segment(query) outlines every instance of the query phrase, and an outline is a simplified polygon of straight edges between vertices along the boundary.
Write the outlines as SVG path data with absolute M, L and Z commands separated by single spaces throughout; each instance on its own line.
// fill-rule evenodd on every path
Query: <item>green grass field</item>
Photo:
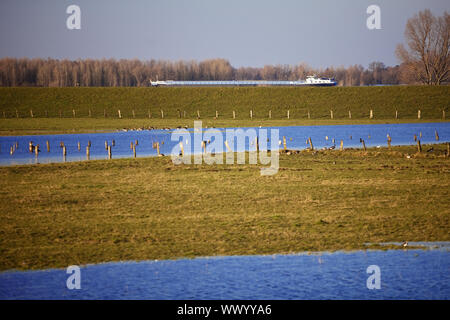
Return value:
M 228 127 L 314 125 L 412 122 L 417 121 L 443 121 L 443 109 L 449 116 L 450 94 L 450 86 L 390 86 L 385 87 L 343 87 L 321 88 L 262 87 L 254 88 L 70 88 L 0 88 L 0 135 L 110 131 L 124 128 L 192 126 L 198 110 L 205 126 Z M 419 108 L 421 112 L 421 119 L 416 119 Z M 373 119 L 369 119 L 370 110 L 373 110 Z M 161 109 L 165 115 L 161 120 Z M 333 120 L 329 111 L 333 109 Z M 117 117 L 120 109 L 122 118 Z M 250 120 L 250 110 L 254 112 Z M 397 109 L 398 119 L 394 118 Z M 236 116 L 233 120 L 233 110 Z
M 450 159 L 445 157 L 446 145 L 434 145 L 435 152 L 416 154 L 416 146 L 360 150 L 305 152 L 298 154 L 280 156 L 280 171 L 274 176 L 261 176 L 259 165 L 174 165 L 169 157 L 103 160 L 86 162 L 0 167 L 0 270 L 49 268 L 111 261 L 157 259 L 170 259 L 199 256 L 264 254 L 373 248 L 364 244 L 391 241 L 449 241 L 450 197 Z
M 91 117 L 103 118 L 105 110 L 108 118 L 117 118 L 119 108 L 124 118 L 132 118 L 133 109 L 137 118 L 148 118 L 150 112 L 153 118 L 160 118 L 162 108 L 165 118 L 178 119 L 180 110 L 182 118 L 186 112 L 186 118 L 196 118 L 198 109 L 202 118 L 213 118 L 217 109 L 220 118 L 232 119 L 232 111 L 236 110 L 236 119 L 249 119 L 249 110 L 253 109 L 255 119 L 267 119 L 271 109 L 273 119 L 285 119 L 289 110 L 291 119 L 307 119 L 308 109 L 312 119 L 330 119 L 330 108 L 334 111 L 334 118 L 348 118 L 348 110 L 352 111 L 352 118 L 361 119 L 369 117 L 369 110 L 373 109 L 375 119 L 393 119 L 397 109 L 400 119 L 417 119 L 417 110 L 421 109 L 423 119 L 438 119 L 442 117 L 442 109 L 449 108 L 450 98 L 450 86 L 387 86 L 385 87 L 342 87 L 322 88 L 264 87 L 250 88 L 246 87 L 198 88 L 0 88 L 0 115 L 15 118 L 17 109 L 20 117 L 31 117 L 30 109 L 35 117 L 60 117 L 72 118 L 75 109 L 75 117 L 87 118 L 91 109 Z

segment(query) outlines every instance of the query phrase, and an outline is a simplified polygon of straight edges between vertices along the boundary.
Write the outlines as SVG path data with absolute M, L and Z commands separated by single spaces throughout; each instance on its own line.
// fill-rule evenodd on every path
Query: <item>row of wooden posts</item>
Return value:
M 373 109 L 369 109 L 369 116 L 368 114 L 369 119 L 374 119 L 374 114 Z M 422 116 L 420 108 L 417 112 L 417 119 L 421 119 Z M 253 119 L 254 115 L 254 111 L 250 109 L 249 114 L 250 119 Z M 286 116 L 287 120 L 291 118 L 290 110 L 287 110 Z M 123 118 L 120 108 L 117 112 L 118 118 Z M 330 119 L 334 119 L 334 111 L 330 109 Z M 236 120 L 236 112 L 234 109 L 232 112 L 232 118 Z M 442 119 L 445 120 L 446 116 L 445 110 L 442 110 Z M 268 118 L 272 120 L 272 112 L 270 109 L 268 113 Z M 164 119 L 164 112 L 161 108 L 160 113 L 161 119 Z M 182 112 L 178 108 L 178 117 L 182 119 Z M 350 109 L 348 112 L 348 118 L 352 120 L 352 114 Z M 307 118 L 311 120 L 311 115 L 309 109 L 307 112 Z M 395 119 L 399 119 L 399 114 L 397 110 L 395 112 Z M 216 109 L 215 115 L 215 119 L 219 118 L 219 113 Z M 34 114 L 32 110 L 30 110 L 30 114 L 31 118 L 34 118 Z M 201 118 L 199 109 L 197 112 L 197 118 L 199 119 Z M 76 117 L 76 112 L 73 108 L 72 113 L 73 117 Z M 152 115 L 149 109 L 148 113 L 148 117 L 152 119 Z M 134 110 L 132 110 L 132 116 L 134 119 L 136 115 Z M 106 109 L 104 109 L 104 116 L 106 119 L 107 115 Z M 92 117 L 90 108 L 87 116 Z M 19 118 L 19 113 L 16 108 L 16 117 Z M 59 113 L 59 117 L 62 118 L 62 112 L 60 109 Z M 183 117 L 186 118 L 186 111 L 183 111 Z M 48 117 L 48 111 L 45 111 L 45 117 Z M 6 114 L 3 110 L 3 117 L 6 118 Z
M 419 139 L 417 139 L 417 135 L 414 135 L 414 140 L 416 141 L 419 153 L 423 151 L 422 150 L 421 143 Z M 390 150 L 391 146 L 392 139 L 388 133 L 387 136 L 387 145 Z M 314 150 L 313 144 L 310 136 L 307 141 L 310 150 Z M 364 139 L 360 139 L 361 144 L 362 142 L 363 150 L 366 151 L 367 150 Z M 283 137 L 283 141 L 284 151 L 287 151 L 286 144 L 286 139 L 284 135 Z M 450 155 L 450 143 L 447 143 L 447 157 L 449 157 Z M 435 131 L 435 140 L 439 142 L 439 135 L 436 129 Z M 343 140 L 340 140 L 340 151 L 344 150 L 343 144 Z M 335 143 L 335 139 L 333 139 L 333 146 Z M 420 132 L 419 136 L 422 137 L 422 133 Z M 328 136 L 326 136 L 326 140 L 328 140 Z
M 314 147 L 310 136 L 306 141 L 309 146 L 308 149 L 314 152 Z M 286 153 L 288 151 L 287 146 L 286 138 L 287 137 L 283 136 L 283 149 Z M 180 151 L 180 155 L 184 156 L 184 150 L 183 143 L 179 141 Z M 203 152 L 206 153 L 206 146 L 207 142 L 202 140 L 201 147 Z M 388 133 L 387 138 L 387 143 L 389 148 L 391 148 L 392 139 Z M 417 142 L 418 148 L 418 152 L 422 152 L 420 140 L 417 140 L 415 135 L 415 139 Z M 256 151 L 259 152 L 259 141 L 257 136 L 255 142 Z M 340 146 L 339 150 L 342 151 L 344 150 L 344 145 L 343 140 L 340 140 Z M 367 150 L 364 139 L 360 139 L 365 152 Z M 227 141 L 224 142 L 228 152 L 232 152 Z M 450 143 L 447 143 L 447 158 L 450 154 Z M 435 131 L 436 139 L 438 142 L 439 138 L 437 131 Z M 158 150 L 158 155 L 160 155 L 159 150 L 159 143 L 156 142 Z M 333 137 L 333 144 L 335 144 L 335 140 Z M 134 155 L 135 157 L 135 149 L 133 149 Z M 131 142 L 131 148 L 133 145 Z
M 112 149 L 115 145 L 115 140 L 112 140 L 111 144 L 108 144 L 108 141 L 105 141 L 105 148 L 108 154 L 108 159 L 112 159 Z M 37 158 L 40 151 L 39 144 L 34 146 L 31 140 L 29 143 L 29 152 L 32 153 L 34 152 Z M 136 140 L 130 142 L 130 148 L 133 153 L 133 157 L 136 158 L 136 146 L 140 143 Z M 86 148 L 86 155 L 88 161 L 90 158 L 91 141 L 88 141 Z M 416 134 L 414 136 L 414 140 L 417 144 L 418 152 L 422 152 L 421 143 Z M 18 142 L 15 142 L 10 148 L 10 153 L 12 156 L 18 148 Z M 60 146 L 64 157 L 65 158 L 67 154 L 67 150 L 64 142 L 60 142 Z M 160 154 L 160 142 L 153 142 L 152 147 L 157 150 L 158 157 Z M 309 137 L 306 142 L 309 146 L 308 148 L 313 151 L 314 149 L 313 143 L 311 137 Z M 201 141 L 201 147 L 203 152 L 206 153 L 206 146 L 209 141 Z M 387 145 L 390 150 L 392 140 L 391 136 L 387 133 Z M 286 137 L 283 135 L 283 150 L 287 153 L 287 146 Z M 362 144 L 363 150 L 366 151 L 367 149 L 365 144 L 365 140 L 361 138 L 360 141 Z M 256 136 L 255 141 L 256 150 L 259 151 L 259 141 Z M 184 156 L 183 142 L 180 142 L 180 153 Z M 447 157 L 450 157 L 450 144 L 447 142 Z M 46 144 L 47 152 L 50 152 L 50 144 L 47 139 Z M 439 135 L 436 129 L 435 132 L 435 140 L 439 142 Z M 343 151 L 344 147 L 343 140 L 340 140 L 340 150 Z M 232 151 L 226 140 L 225 145 L 229 153 Z M 82 149 L 79 141 L 77 144 L 78 152 Z M 332 140 L 334 150 L 335 142 L 334 137 Z M 422 138 L 422 133 L 420 131 L 419 138 Z M 325 136 L 326 140 L 328 140 L 328 136 Z
M 39 143 L 35 146 L 31 140 L 29 143 L 29 153 L 35 153 L 36 158 L 41 151 Z M 115 140 L 112 140 L 111 144 L 108 144 L 108 141 L 105 141 L 105 148 L 108 154 L 108 159 L 112 159 L 112 149 L 115 145 Z M 130 148 L 133 152 L 133 157 L 136 158 L 136 146 L 140 143 L 136 140 L 130 143 Z M 64 158 L 67 156 L 67 149 L 64 142 L 60 142 L 60 147 L 62 150 L 62 154 Z M 90 154 L 91 142 L 89 139 L 86 149 L 86 155 L 88 161 L 90 158 Z M 15 142 L 10 148 L 10 153 L 12 156 L 18 148 L 18 142 Z M 157 154 L 160 155 L 160 144 L 161 143 L 157 142 L 153 144 L 153 148 L 157 149 Z M 47 139 L 46 144 L 47 152 L 50 152 L 50 144 Z M 77 142 L 77 148 L 79 152 L 81 150 L 81 146 L 80 142 Z

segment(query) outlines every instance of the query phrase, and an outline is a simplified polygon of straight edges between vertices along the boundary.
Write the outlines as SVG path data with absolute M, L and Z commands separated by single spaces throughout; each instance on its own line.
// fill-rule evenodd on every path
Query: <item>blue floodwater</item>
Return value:
M 0 137 L 0 165 L 31 164 L 37 163 L 60 162 L 64 161 L 60 142 L 64 142 L 67 150 L 67 155 L 65 161 L 79 161 L 86 160 L 86 146 L 91 140 L 90 159 L 107 159 L 108 154 L 105 148 L 105 140 L 110 144 L 115 140 L 115 145 L 112 149 L 112 158 L 124 158 L 134 156 L 129 144 L 138 139 L 138 145 L 136 149 L 137 157 L 156 156 L 156 150 L 152 148 L 153 142 L 160 142 L 160 152 L 166 155 L 170 155 L 174 146 L 178 143 L 179 139 L 171 142 L 171 134 L 174 130 L 144 130 L 142 131 L 134 131 L 106 133 L 50 135 L 16 136 Z M 287 140 L 287 148 L 301 150 L 307 147 L 306 141 L 310 136 L 316 149 L 333 146 L 333 138 L 338 149 L 341 138 L 344 142 L 344 148 L 361 148 L 360 138 L 364 139 L 366 146 L 387 146 L 387 133 L 392 137 L 392 145 L 410 145 L 416 143 L 413 138 L 414 134 L 425 144 L 450 141 L 450 122 L 440 123 L 388 124 L 362 125 L 305 126 L 283 127 L 272 127 L 279 130 L 279 139 L 285 136 Z M 34 153 L 30 153 L 28 145 L 31 140 L 35 146 L 39 144 L 41 152 L 37 158 Z M 193 129 L 189 129 L 192 139 L 189 144 L 184 143 L 185 153 L 192 153 L 191 147 L 194 141 L 193 134 Z M 18 149 L 10 156 L 10 147 L 18 141 Z M 247 141 L 244 150 L 254 150 L 255 146 Z M 225 129 L 210 129 L 223 134 L 223 140 L 226 140 Z M 50 153 L 46 149 L 46 140 L 50 141 Z M 198 144 L 193 151 L 195 153 L 202 152 Z M 435 141 L 435 131 L 439 133 L 440 141 Z M 245 151 L 236 147 L 231 145 L 233 151 Z M 78 142 L 80 142 L 81 150 L 78 150 Z M 259 134 L 259 128 L 253 128 Z M 222 144 L 223 151 L 227 150 Z M 270 130 L 267 135 L 270 139 Z M 204 128 L 203 134 L 208 129 Z M 265 143 L 260 140 L 260 144 Z M 266 149 L 263 145 L 261 149 Z
M 234 299 L 284 299 L 288 300 L 299 299 L 435 299 L 446 300 L 450 298 L 450 254 L 448 250 L 450 242 L 430 250 L 410 250 L 365 251 L 259 256 L 236 256 L 154 261 L 107 263 L 81 266 L 81 290 L 67 290 L 66 283 L 69 276 L 64 269 L 19 272 L 11 271 L 0 273 L 0 299 L 156 299 L 160 300 L 185 299 Z M 380 278 L 381 288 L 369 290 L 366 283 L 371 274 L 366 271 L 370 265 L 377 265 L 380 269 Z

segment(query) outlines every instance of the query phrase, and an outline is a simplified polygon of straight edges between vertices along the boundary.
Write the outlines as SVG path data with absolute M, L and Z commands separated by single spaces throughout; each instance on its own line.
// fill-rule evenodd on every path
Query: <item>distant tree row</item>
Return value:
M 339 85 L 346 86 L 372 85 L 379 84 L 399 84 L 399 66 L 387 67 L 382 62 L 372 62 L 367 70 L 360 65 L 356 65 L 346 68 L 342 67 L 321 69 L 314 69 L 303 63 L 298 65 L 267 65 L 261 68 L 243 67 L 235 68 L 225 59 L 212 59 L 199 62 L 193 61 L 179 61 L 175 62 L 158 60 L 142 61 L 136 59 L 132 60 L 118 60 L 110 59 L 94 60 L 90 59 L 71 61 L 72 60 L 13 58 L 1 58 L 0 63 L 0 86 L 24 86 L 57 87 L 89 86 L 102 87 L 136 86 L 141 87 L 150 86 L 150 80 L 275 80 L 298 80 L 314 74 L 325 77 L 333 77 L 337 80 Z

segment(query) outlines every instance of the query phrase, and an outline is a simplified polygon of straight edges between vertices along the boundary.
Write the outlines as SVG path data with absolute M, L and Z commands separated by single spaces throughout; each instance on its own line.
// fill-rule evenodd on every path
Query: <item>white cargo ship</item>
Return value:
M 151 81 L 151 86 L 157 87 L 160 86 L 171 86 L 169 87 L 182 86 L 194 87 L 201 86 L 334 86 L 338 83 L 332 78 L 319 78 L 315 76 L 308 76 L 305 80 L 291 81 L 287 80 L 281 81 L 257 80 L 241 80 L 219 81 L 177 81 L 171 80 L 155 81 Z

